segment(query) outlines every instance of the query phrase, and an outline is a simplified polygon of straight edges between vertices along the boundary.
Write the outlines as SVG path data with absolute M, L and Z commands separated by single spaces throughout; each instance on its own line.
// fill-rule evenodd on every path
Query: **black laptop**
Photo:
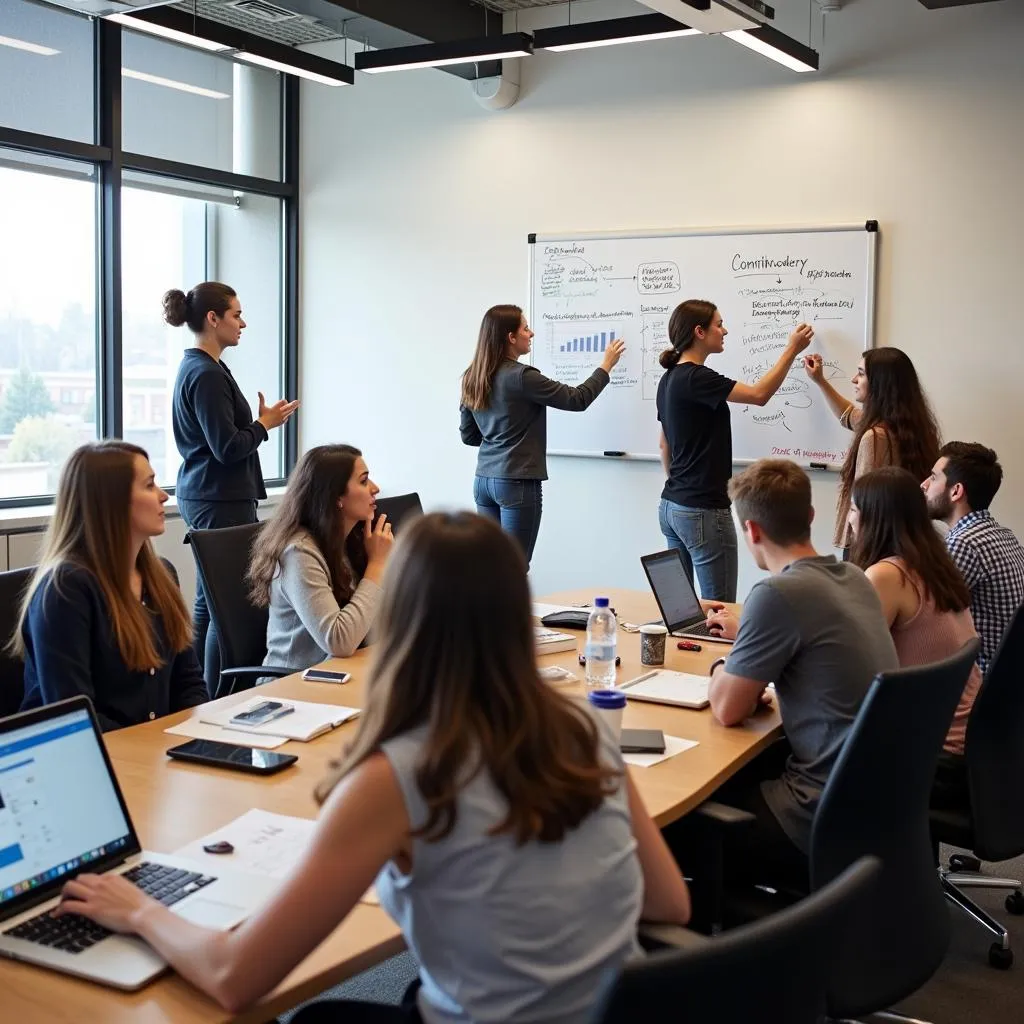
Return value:
M 641 557 L 641 562 L 661 613 L 663 622 L 673 636 L 730 644 L 732 640 L 716 634 L 709 630 L 706 621 L 706 614 L 702 608 L 678 550 L 674 548 Z

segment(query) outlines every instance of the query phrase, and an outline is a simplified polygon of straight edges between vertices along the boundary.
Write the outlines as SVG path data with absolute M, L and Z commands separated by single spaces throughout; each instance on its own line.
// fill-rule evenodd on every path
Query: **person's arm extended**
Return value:
M 659 436 L 659 448 L 661 461 L 666 479 L 670 474 L 671 451 L 663 429 L 662 429 Z
M 547 377 L 535 368 L 527 366 L 522 375 L 522 390 L 525 397 L 536 404 L 571 412 L 584 411 L 592 404 L 608 384 L 610 379 L 607 371 L 599 366 L 587 379 L 577 386 L 573 387 Z
M 641 918 L 646 921 L 685 925 L 689 921 L 691 910 L 690 895 L 683 875 L 658 828 L 645 807 L 627 768 L 625 779 L 633 831 L 644 882 L 644 897 Z
M 804 357 L 804 366 L 807 373 L 821 391 L 834 415 L 841 420 L 847 417 L 846 425 L 851 429 L 855 428 L 862 412 L 851 401 L 840 393 L 824 376 L 824 364 L 822 356 L 817 354 Z
M 792 333 L 787 344 L 775 366 L 765 374 L 753 385 L 737 382 L 727 397 L 728 402 L 763 406 L 774 396 L 785 380 L 794 360 L 810 343 L 813 337 L 813 330 L 809 325 L 801 324 Z
M 139 934 L 180 974 L 235 1015 L 272 990 L 349 914 L 386 862 L 402 848 L 411 828 L 398 782 L 385 755 L 372 755 L 337 785 L 324 806 L 311 843 L 274 898 L 234 931 L 217 932 L 186 922 L 118 875 L 85 875 L 67 884 L 57 914 L 78 913 L 118 932 Z
M 216 460 L 225 465 L 237 462 L 253 454 L 269 435 L 266 426 L 257 419 L 246 427 L 239 429 L 234 423 L 234 404 L 235 400 L 230 381 L 224 372 L 201 372 L 195 380 L 193 399 L 195 412 L 208 445 Z
M 335 657 L 351 657 L 368 633 L 377 613 L 383 593 L 378 583 L 366 576 L 357 585 L 350 599 L 343 607 L 339 606 L 327 571 L 321 559 L 298 545 L 285 550 L 281 558 L 281 588 L 289 599 L 303 626 L 320 648 Z
M 767 683 L 759 680 L 726 672 L 724 665 L 719 665 L 712 674 L 709 686 L 709 697 L 713 715 L 720 724 L 729 727 L 739 725 L 756 712 L 762 703 L 762 696 L 765 692 Z
M 474 417 L 471 410 L 464 406 L 460 406 L 460 434 L 463 445 L 478 447 L 482 444 L 483 437 Z

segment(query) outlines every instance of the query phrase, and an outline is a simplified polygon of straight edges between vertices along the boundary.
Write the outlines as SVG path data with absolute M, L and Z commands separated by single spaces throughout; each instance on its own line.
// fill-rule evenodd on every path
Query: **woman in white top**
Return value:
M 537 676 L 526 564 L 520 548 L 492 520 L 470 513 L 426 515 L 404 532 L 386 571 L 378 646 L 357 735 L 316 793 L 324 805 L 310 846 L 271 902 L 235 931 L 221 934 L 187 923 L 120 877 L 84 875 L 67 885 L 59 913 L 80 913 L 116 931 L 138 933 L 187 978 L 236 1014 L 270 991 L 345 918 L 372 882 L 419 962 L 421 986 L 413 1006 L 319 1005 L 297 1018 L 429 1022 L 586 1024 L 605 977 L 639 952 L 635 932 L 639 918 L 684 924 L 691 913 L 688 890 L 678 867 L 629 779 L 612 733 L 583 704 L 551 687 Z
M 349 657 L 366 639 L 376 617 L 382 595 L 380 583 L 393 540 L 391 527 L 382 514 L 373 526 L 378 489 L 359 450 L 349 445 L 325 445 L 310 449 L 300 458 L 292 474 L 284 500 L 255 543 L 249 572 L 252 600 L 259 606 L 269 606 L 266 665 L 302 669 L 332 657 Z

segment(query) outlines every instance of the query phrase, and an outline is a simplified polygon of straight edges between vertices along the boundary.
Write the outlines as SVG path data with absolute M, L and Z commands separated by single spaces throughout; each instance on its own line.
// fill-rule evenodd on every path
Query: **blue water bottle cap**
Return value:
M 609 598 L 605 597 L 595 597 L 594 602 L 594 606 L 598 608 L 605 608 L 609 606 Z
M 595 708 L 603 710 L 616 710 L 626 707 L 626 696 L 621 690 L 607 689 L 589 691 L 587 696 L 588 700 Z

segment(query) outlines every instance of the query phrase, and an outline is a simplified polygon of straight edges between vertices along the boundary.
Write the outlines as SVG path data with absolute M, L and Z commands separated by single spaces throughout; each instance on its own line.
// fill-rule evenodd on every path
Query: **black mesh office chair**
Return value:
M 977 857 L 952 856 L 949 870 L 940 869 L 940 879 L 947 898 L 981 924 L 997 938 L 989 949 L 989 963 L 1004 970 L 1014 963 L 1007 930 L 961 890 L 968 888 L 1012 889 L 1004 902 L 1009 913 L 1024 914 L 1024 898 L 1021 880 L 980 875 L 980 861 L 1002 861 L 1024 854 L 1024 605 L 1014 615 L 987 672 L 968 721 L 965 748 L 970 804 L 952 809 L 933 809 L 930 816 L 933 840 L 972 851 Z
M 261 665 L 266 653 L 268 610 L 252 604 L 246 579 L 252 547 L 263 524 L 257 523 L 218 529 L 189 531 L 185 540 L 192 547 L 198 572 L 202 580 L 212 618 L 216 626 L 221 668 L 217 688 L 211 697 L 219 697 L 253 686 L 258 678 L 286 676 L 298 670 L 294 668 Z
M 877 1013 L 910 996 L 932 976 L 945 956 L 950 936 L 950 917 L 934 863 L 929 827 L 929 799 L 938 757 L 977 653 L 978 641 L 973 639 L 954 656 L 939 663 L 880 674 L 873 683 L 833 769 L 813 822 L 810 852 L 811 888 L 821 888 L 862 856 L 878 857 L 882 866 L 878 882 L 856 908 L 841 936 L 832 939 L 842 949 L 832 964 L 828 985 L 828 1010 L 831 1017 L 848 1018 Z M 890 1012 L 888 1020 L 908 1020 Z
M 880 865 L 875 858 L 862 858 L 814 894 L 775 915 L 685 950 L 660 951 L 628 964 L 604 989 L 593 1018 L 594 1024 L 634 1024 L 638 1021 L 684 1020 L 690 1024 L 820 1024 L 825 1009 L 826 983 L 837 949 L 836 936 L 842 933 L 855 905 L 867 897 L 880 874 Z
M 398 535 L 400 526 L 403 522 L 422 514 L 422 506 L 418 493 L 412 491 L 411 493 L 376 499 L 377 512 L 388 515 L 388 521 L 392 526 L 394 536 Z
M 24 696 L 24 663 L 20 658 L 16 658 L 7 651 L 6 646 L 16 628 L 23 595 L 35 571 L 35 566 L 0 573 L 0 718 L 16 713 L 19 709 Z

